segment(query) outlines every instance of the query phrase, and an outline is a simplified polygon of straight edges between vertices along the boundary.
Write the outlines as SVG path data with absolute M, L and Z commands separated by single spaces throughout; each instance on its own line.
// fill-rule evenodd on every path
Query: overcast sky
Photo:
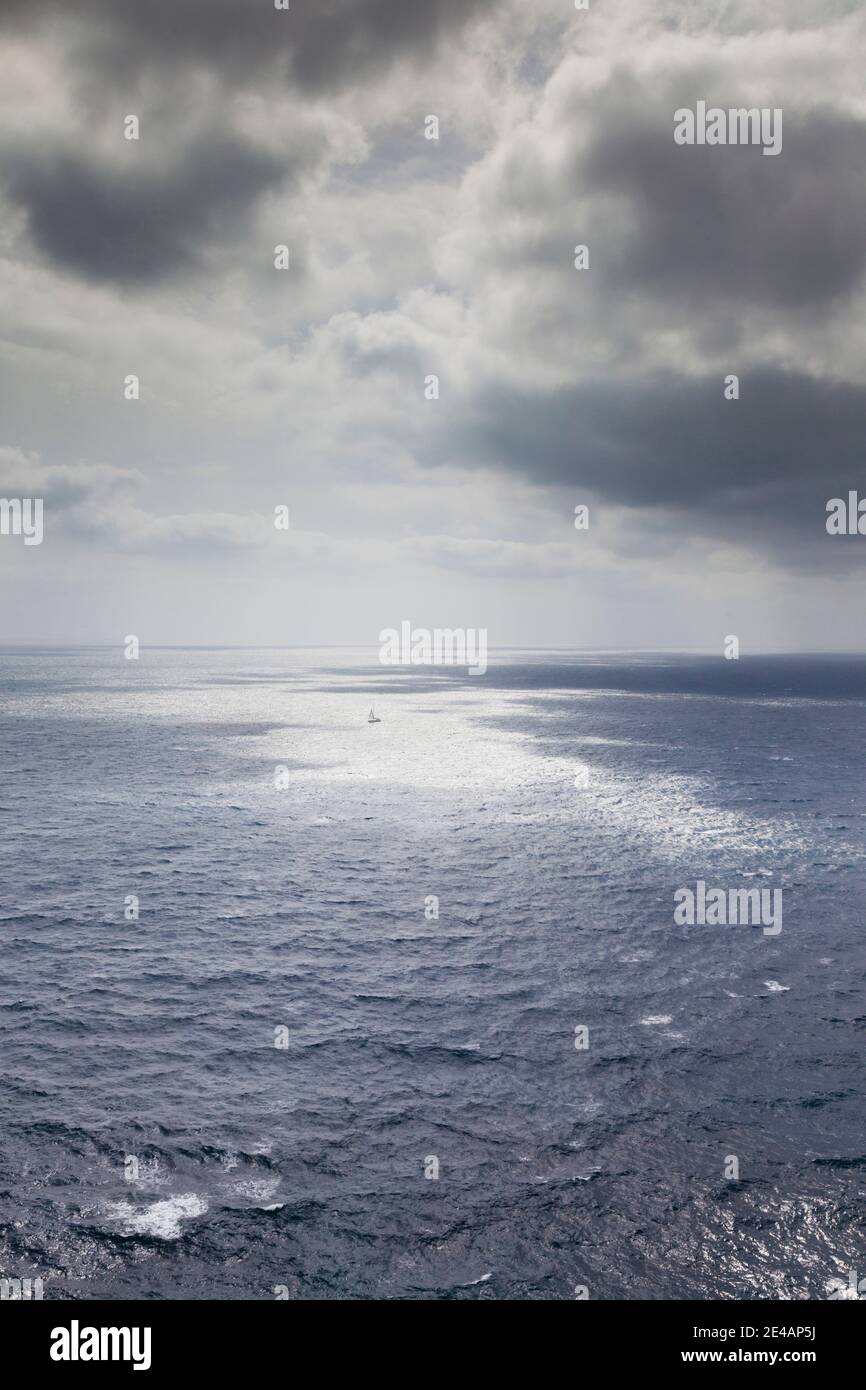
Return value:
M 44 544 L 0 536 L 0 641 L 190 643 L 376 643 L 384 626 L 486 627 L 493 645 L 720 647 L 734 633 L 744 648 L 863 648 L 865 537 L 828 537 L 826 501 L 866 485 L 866 236 L 864 11 L 854 0 L 593 0 L 587 12 L 567 0 L 292 0 L 289 12 L 250 0 L 0 0 L 0 496 L 45 498 Z M 676 145 L 673 112 L 697 104 L 782 108 L 783 150 Z M 727 374 L 739 374 L 740 400 L 723 399 Z M 590 529 L 574 530 L 576 505 L 590 506 Z M 140 400 L 123 398 L 127 375 L 140 377 Z M 589 246 L 589 269 L 574 269 L 575 244 Z M 274 528 L 276 506 L 290 507 L 290 531 Z M 140 140 L 123 138 L 127 115 L 139 116 Z M 273 267 L 278 244 L 290 247 L 290 269 Z M 425 399 L 425 377 L 439 376 L 439 400 Z M 439 140 L 424 138 L 429 115 L 439 118 Z

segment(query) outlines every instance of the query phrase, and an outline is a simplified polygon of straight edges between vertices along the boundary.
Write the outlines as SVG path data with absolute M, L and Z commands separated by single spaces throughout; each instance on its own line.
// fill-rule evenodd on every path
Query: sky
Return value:
M 43 544 L 0 534 L 0 643 L 194 644 L 375 644 L 388 626 L 486 628 L 491 646 L 721 648 L 730 633 L 748 650 L 864 649 L 864 536 L 827 535 L 827 501 L 866 487 L 866 237 L 864 9 L 852 0 L 589 0 L 389 0 L 197 0 L 0 0 L 0 498 L 44 498 Z M 698 105 L 780 109 L 783 149 L 676 144 L 675 112 Z M 725 399 L 728 375 L 739 377 L 739 399 Z M 589 527 L 575 529 L 575 507 L 588 507 Z M 575 246 L 588 247 L 588 266 L 575 268 Z M 289 529 L 274 525 L 278 507 L 289 507 Z

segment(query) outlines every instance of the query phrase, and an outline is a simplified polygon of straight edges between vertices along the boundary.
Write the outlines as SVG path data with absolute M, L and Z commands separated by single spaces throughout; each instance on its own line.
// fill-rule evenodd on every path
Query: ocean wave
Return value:
M 183 1234 L 183 1224 L 205 1214 L 208 1209 L 208 1201 L 196 1193 L 185 1193 L 166 1198 L 160 1198 L 145 1208 L 131 1208 L 128 1204 L 117 1202 L 108 1204 L 103 1212 L 107 1220 L 118 1224 L 122 1234 L 128 1236 L 143 1235 L 166 1241 L 179 1239 Z

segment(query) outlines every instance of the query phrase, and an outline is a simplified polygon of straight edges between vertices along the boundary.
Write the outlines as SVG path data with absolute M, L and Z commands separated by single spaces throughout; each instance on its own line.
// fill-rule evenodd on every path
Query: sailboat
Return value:
M 374 709 L 375 708 L 371 707 L 367 722 L 370 724 L 375 723 L 382 722 L 376 715 L 375 717 Z

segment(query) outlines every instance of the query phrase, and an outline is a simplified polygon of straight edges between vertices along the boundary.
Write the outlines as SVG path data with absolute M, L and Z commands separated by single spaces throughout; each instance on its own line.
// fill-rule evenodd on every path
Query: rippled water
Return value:
M 0 653 L 2 752 L 0 871 L 0 1274 L 43 1277 L 47 1297 L 272 1298 L 275 1285 L 297 1298 L 570 1298 L 584 1284 L 593 1298 L 825 1297 L 831 1279 L 866 1273 L 863 1115 L 866 664 L 862 659 L 707 659 L 507 654 L 484 675 L 380 668 L 374 652 L 150 651 L 135 663 L 112 651 Z M 673 892 L 701 878 L 720 887 L 782 887 L 784 931 L 673 925 Z M 725 1178 L 727 1155 L 739 1158 L 740 1181 Z M 139 898 L 139 920 L 124 919 L 127 896 Z M 589 1050 L 574 1047 L 577 1026 L 589 1027 Z M 439 920 L 424 917 L 428 896 L 439 897 Z M 383 722 L 366 724 L 371 700 Z

